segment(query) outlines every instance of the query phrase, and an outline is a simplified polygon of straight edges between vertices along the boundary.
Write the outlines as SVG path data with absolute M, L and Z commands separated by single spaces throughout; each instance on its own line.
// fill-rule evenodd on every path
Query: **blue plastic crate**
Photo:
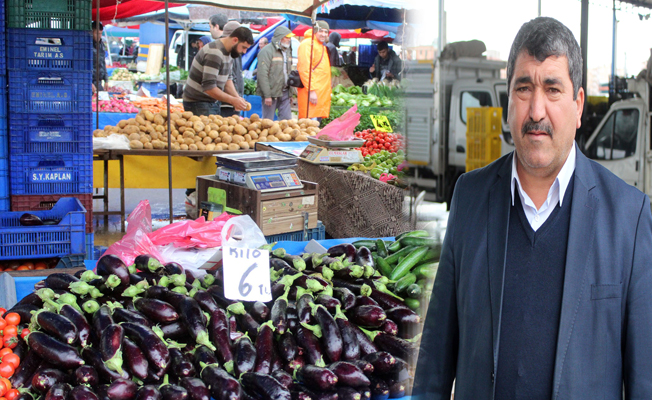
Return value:
M 9 211 L 10 207 L 9 186 L 9 169 L 8 162 L 7 158 L 0 158 L 0 212 Z
M 8 156 L 8 148 L 7 127 L 8 129 L 7 123 L 7 119 L 3 117 L 0 117 L 0 158 L 6 159 Z
M 7 106 L 8 97 L 7 96 L 7 80 L 6 75 L 0 74 L 0 118 L 7 118 L 8 113 Z
M 47 225 L 26 227 L 20 225 L 20 218 L 25 212 L 10 212 L 0 213 L 0 260 L 15 259 L 60 257 L 72 254 L 85 254 L 85 241 L 86 237 L 85 228 L 85 215 L 86 211 L 77 198 L 64 198 L 59 200 L 53 209 L 48 211 L 36 211 L 30 212 L 43 220 L 49 219 L 60 220 L 57 225 Z
M 43 29 L 86 30 L 91 30 L 92 15 L 91 14 L 92 7 L 91 0 L 6 0 L 6 9 L 7 27 L 18 28 Z
M 94 234 L 92 233 L 87 233 L 86 236 L 86 252 L 85 259 L 92 260 L 94 256 Z
M 62 114 L 35 114 L 15 113 L 10 116 L 9 121 L 10 142 L 9 146 L 11 154 L 48 154 L 57 153 L 80 154 L 91 154 L 93 150 L 92 145 L 92 113 Z
M 35 71 L 27 71 L 9 70 L 9 110 L 11 114 L 16 113 L 91 113 L 92 85 L 91 72 Z
M 68 154 L 12 155 L 10 161 L 11 195 L 36 194 L 49 194 L 56 193 L 60 194 L 77 193 L 81 194 L 93 192 L 92 153 L 86 154 Z
M 7 69 L 37 70 L 84 71 L 92 71 L 93 66 L 92 57 L 93 44 L 91 31 L 76 31 L 9 28 L 6 33 L 7 45 Z
M 283 241 L 308 241 L 313 239 L 316 240 L 325 240 L 325 228 L 321 221 L 318 221 L 316 228 L 307 230 L 307 235 L 308 236 L 304 237 L 304 232 L 302 231 L 293 232 L 274 235 L 265 236 L 268 243 L 278 242 Z

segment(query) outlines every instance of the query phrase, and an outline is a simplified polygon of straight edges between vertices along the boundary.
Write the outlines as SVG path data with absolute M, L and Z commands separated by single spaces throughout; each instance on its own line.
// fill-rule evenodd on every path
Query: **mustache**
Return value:
M 527 121 L 522 127 L 521 133 L 524 137 L 528 132 L 535 131 L 542 131 L 552 137 L 553 133 L 552 127 L 547 123 L 541 122 Z

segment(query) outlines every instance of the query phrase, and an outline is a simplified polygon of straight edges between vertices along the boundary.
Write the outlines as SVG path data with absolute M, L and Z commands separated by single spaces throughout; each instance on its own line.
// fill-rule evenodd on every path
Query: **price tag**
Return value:
M 265 250 L 230 247 L 224 245 L 223 250 L 224 285 L 225 297 L 234 300 L 256 301 L 267 302 L 272 300 L 269 258 L 269 251 Z
M 370 117 L 374 126 L 377 131 L 385 132 L 389 132 L 389 133 L 393 132 L 391 125 L 388 120 L 386 116 L 370 115 Z
M 110 97 L 108 92 L 106 91 L 99 91 L 98 94 L 98 99 L 101 101 L 106 101 L 110 100 Z

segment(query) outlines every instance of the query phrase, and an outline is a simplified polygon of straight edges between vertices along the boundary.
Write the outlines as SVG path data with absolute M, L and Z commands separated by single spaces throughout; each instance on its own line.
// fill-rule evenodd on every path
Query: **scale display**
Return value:
M 266 192 L 299 189 L 304 187 L 294 170 L 289 169 L 270 171 L 246 172 L 231 169 L 223 167 L 219 167 L 216 175 L 220 180 L 246 186 L 251 189 L 258 190 L 262 192 Z

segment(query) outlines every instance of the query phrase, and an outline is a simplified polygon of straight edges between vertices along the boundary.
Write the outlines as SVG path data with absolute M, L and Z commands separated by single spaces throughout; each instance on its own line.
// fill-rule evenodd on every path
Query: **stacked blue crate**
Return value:
M 8 140 L 7 95 L 6 46 L 5 25 L 5 0 L 0 0 L 0 212 L 9 211 L 10 207 L 9 186 Z

